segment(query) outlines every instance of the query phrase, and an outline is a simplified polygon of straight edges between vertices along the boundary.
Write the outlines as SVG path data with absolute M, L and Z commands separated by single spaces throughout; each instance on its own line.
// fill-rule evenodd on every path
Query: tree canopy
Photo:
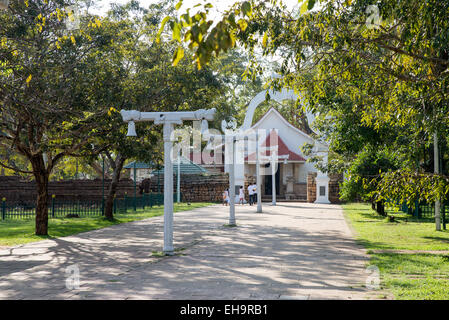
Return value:
M 271 87 L 285 86 L 294 89 L 309 108 L 319 115 L 317 122 L 323 138 L 331 142 L 331 154 L 329 170 L 347 170 L 353 161 L 364 156 L 364 146 L 368 145 L 376 150 L 395 150 L 396 159 L 401 161 L 400 167 L 384 168 L 376 175 L 378 199 L 401 199 L 411 203 L 417 198 L 432 201 L 446 198 L 449 191 L 449 181 L 446 162 L 448 155 L 442 154 L 443 170 L 434 174 L 432 168 L 434 160 L 431 154 L 432 147 L 438 136 L 440 152 L 446 150 L 448 126 L 449 44 L 449 3 L 445 1 L 393 0 L 370 1 L 366 0 L 327 0 L 323 1 L 305 0 L 298 11 L 287 10 L 281 1 L 238 1 L 214 21 L 209 19 L 211 5 L 197 6 L 195 12 L 188 10 L 176 19 L 168 18 L 162 22 L 170 25 L 173 39 L 195 51 L 194 61 L 199 66 L 204 66 L 216 55 L 241 45 L 254 57 L 259 54 L 277 57 L 282 61 L 277 71 L 283 77 L 271 81 Z M 253 75 L 261 72 L 261 67 L 255 58 L 245 74 Z M 401 182 L 388 185 L 394 179 Z

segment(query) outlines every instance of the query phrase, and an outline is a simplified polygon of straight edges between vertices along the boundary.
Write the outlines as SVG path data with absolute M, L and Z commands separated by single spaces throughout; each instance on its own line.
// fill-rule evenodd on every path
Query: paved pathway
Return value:
M 162 257 L 156 253 L 162 249 L 163 230 L 162 217 L 154 218 L 115 226 L 68 237 L 34 243 L 0 250 L 0 299 L 356 299 L 375 298 L 378 293 L 369 291 L 363 286 L 368 275 L 365 271 L 366 252 L 356 244 L 343 217 L 341 207 L 336 205 L 319 205 L 303 203 L 280 203 L 275 207 L 264 205 L 264 213 L 257 214 L 254 206 L 236 206 L 237 228 L 227 228 L 228 208 L 218 205 L 175 214 L 175 247 L 177 255 L 170 257 Z M 66 280 L 74 264 L 80 269 L 80 289 L 67 289 Z

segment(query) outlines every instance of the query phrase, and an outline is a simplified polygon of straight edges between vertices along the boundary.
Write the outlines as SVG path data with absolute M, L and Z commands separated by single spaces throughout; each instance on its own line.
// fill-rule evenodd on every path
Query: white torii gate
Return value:
M 283 88 L 281 91 L 265 90 L 258 93 L 249 103 L 243 125 L 237 130 L 238 134 L 242 135 L 251 128 L 256 108 L 266 100 L 266 95 L 269 94 L 271 99 L 280 103 L 285 100 L 292 100 L 296 101 L 298 98 L 294 90 Z M 328 199 L 329 191 L 329 177 L 324 173 L 319 170 L 316 180 L 316 191 L 317 197 L 315 203 L 330 203 Z M 256 132 L 256 181 L 258 193 L 257 195 L 258 199 L 257 212 L 262 212 L 261 197 L 261 192 L 260 188 L 261 184 L 259 151 L 258 142 L 258 137 Z M 243 176 L 243 166 L 238 168 L 240 172 L 236 172 L 236 168 L 232 168 L 232 174 L 237 176 L 239 179 L 237 182 L 234 176 L 232 182 L 240 184 L 245 184 L 240 180 Z M 325 153 L 325 162 L 327 162 L 327 147 L 319 142 L 313 150 L 317 153 Z M 313 123 L 315 116 L 305 108 L 308 123 Z M 222 126 L 236 126 L 234 125 L 226 124 L 225 120 Z M 276 201 L 274 197 L 272 203 L 275 205 Z M 235 161 L 233 161 L 233 166 L 235 166 Z M 235 185 L 230 187 L 235 189 Z M 231 212 L 235 211 L 232 207 Z M 242 150 L 239 150 L 243 156 Z M 233 206 L 232 201 L 230 206 Z
M 154 121 L 155 124 L 163 124 L 164 153 L 164 245 L 163 250 L 165 255 L 174 255 L 173 238 L 173 166 L 171 158 L 173 147 L 172 135 L 175 124 L 181 125 L 185 120 L 202 120 L 207 128 L 207 121 L 213 121 L 216 110 L 215 108 L 206 110 L 202 109 L 196 111 L 170 112 L 141 112 L 134 110 L 129 111 L 125 110 L 121 110 L 121 114 L 124 121 L 128 123 L 128 136 L 137 136 L 135 129 L 135 122 L 148 121 Z

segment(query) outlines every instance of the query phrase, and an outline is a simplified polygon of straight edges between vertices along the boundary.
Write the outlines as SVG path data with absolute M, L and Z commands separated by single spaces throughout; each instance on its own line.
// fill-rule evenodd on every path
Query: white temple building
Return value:
M 307 177 L 310 172 L 314 172 L 318 173 L 317 183 L 320 176 L 325 179 L 321 183 L 321 190 L 317 185 L 317 194 L 322 196 L 317 198 L 317 202 L 324 203 L 329 203 L 328 196 L 328 177 L 317 170 L 313 164 L 307 162 L 307 156 L 303 154 L 300 147 L 307 143 L 314 145 L 314 150 L 326 152 L 327 147 L 290 123 L 274 108 L 270 108 L 255 124 L 251 126 L 249 131 L 257 131 L 261 135 L 259 138 L 259 150 L 261 169 L 261 184 L 262 198 L 267 199 L 272 197 L 272 166 L 275 162 L 275 174 L 274 176 L 277 199 L 307 201 Z M 248 151 L 248 141 L 237 141 L 236 148 L 235 181 L 237 188 L 245 185 L 245 181 L 250 177 L 256 177 L 256 152 L 252 151 Z M 270 146 L 277 150 L 276 162 L 270 160 L 271 155 Z

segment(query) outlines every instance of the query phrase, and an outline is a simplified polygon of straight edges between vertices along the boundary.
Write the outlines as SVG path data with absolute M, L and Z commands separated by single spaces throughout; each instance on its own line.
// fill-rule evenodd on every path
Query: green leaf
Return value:
M 173 39 L 178 41 L 181 42 L 181 24 L 174 22 L 172 27 L 173 29 Z
M 316 0 L 308 0 L 308 7 L 307 5 L 308 10 L 314 9 L 313 8 L 315 4 Z
M 250 16 L 251 12 L 251 6 L 249 2 L 247 1 L 246 1 L 242 3 L 241 9 L 243 14 L 247 16 Z
M 313 8 L 315 4 L 316 0 L 304 0 L 304 1 L 301 6 L 300 11 L 300 13 L 301 15 L 305 13 L 309 10 L 313 9 Z
M 162 20 L 160 28 L 157 33 L 156 38 L 156 43 L 159 43 L 160 41 L 160 37 L 164 29 L 166 24 L 170 19 L 170 18 L 171 17 L 167 16 Z
M 268 34 L 266 31 L 263 37 L 262 44 L 262 45 L 265 49 L 267 45 L 268 36 Z
M 179 9 L 182 5 L 183 4 L 183 0 L 181 0 L 176 4 L 175 9 L 178 10 L 179 10 Z
M 240 19 L 237 23 L 239 26 L 241 30 L 241 31 L 245 31 L 248 25 L 247 21 L 243 19 Z
M 173 66 L 176 66 L 180 60 L 184 57 L 184 49 L 182 47 L 178 47 L 175 52 L 173 58 Z
M 227 19 L 231 26 L 234 27 L 236 26 L 235 18 L 235 14 L 232 12 L 228 17 L 228 19 Z
M 184 13 L 186 14 L 181 15 L 182 23 L 183 27 L 187 27 L 192 25 L 192 20 L 188 13 Z

